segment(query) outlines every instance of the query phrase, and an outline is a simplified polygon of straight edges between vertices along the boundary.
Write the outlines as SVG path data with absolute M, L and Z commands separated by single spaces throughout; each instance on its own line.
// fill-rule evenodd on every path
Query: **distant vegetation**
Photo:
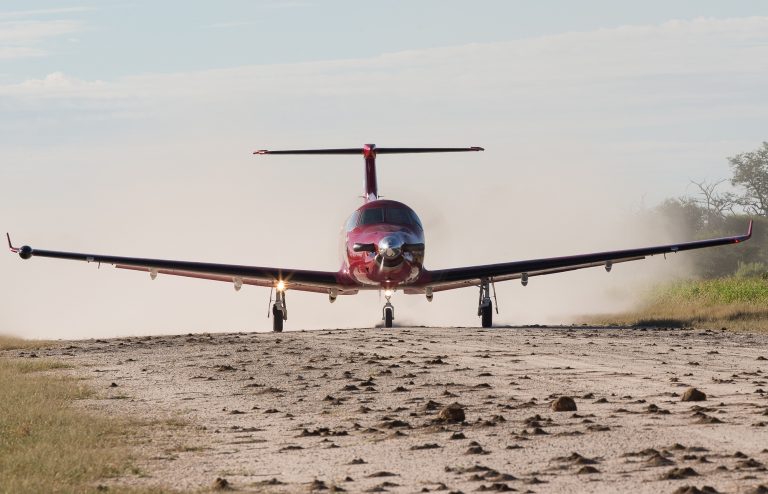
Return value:
M 764 278 L 731 276 L 723 278 L 678 281 L 662 285 L 649 291 L 637 309 L 619 314 L 600 315 L 587 317 L 585 322 L 613 325 L 631 325 L 642 326 L 724 328 L 736 330 L 749 330 L 768 331 L 768 283 Z
M 712 183 L 702 182 L 692 182 L 697 189 L 694 194 L 667 200 L 652 210 L 645 213 L 650 221 L 680 233 L 680 238 L 700 239 L 738 234 L 745 230 L 749 219 L 755 220 L 753 239 L 741 245 L 725 248 L 705 249 L 690 253 L 696 277 L 706 279 L 738 275 L 747 275 L 768 278 L 768 142 L 764 142 L 759 149 L 728 158 L 732 174 L 730 179 Z M 722 185 L 727 181 L 735 188 L 731 191 L 721 192 Z
M 634 311 L 622 314 L 590 317 L 589 322 L 626 324 L 722 327 L 733 329 L 768 330 L 768 142 L 763 142 L 759 149 L 727 158 L 732 174 L 731 178 L 717 182 L 692 182 L 696 189 L 695 194 L 667 200 L 652 210 L 644 212 L 645 219 L 655 226 L 677 232 L 680 239 L 699 239 L 734 235 L 744 232 L 750 219 L 754 220 L 753 239 L 740 245 L 698 250 L 687 254 L 693 265 L 692 279 L 659 286 L 648 292 L 643 303 Z M 733 188 L 724 192 L 719 189 L 728 181 Z
M 49 347 L 55 344 L 53 342 L 45 340 L 27 340 L 13 336 L 0 334 L 0 350 L 27 349 L 36 349 L 45 347 Z

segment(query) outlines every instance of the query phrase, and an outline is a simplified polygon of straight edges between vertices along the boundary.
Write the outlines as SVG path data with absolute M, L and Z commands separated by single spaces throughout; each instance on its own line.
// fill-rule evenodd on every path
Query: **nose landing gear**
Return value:
M 389 328 L 393 327 L 394 311 L 394 307 L 390 301 L 392 294 L 392 290 L 386 290 L 385 293 L 386 302 L 383 308 L 383 312 L 382 317 L 385 323 L 385 327 Z

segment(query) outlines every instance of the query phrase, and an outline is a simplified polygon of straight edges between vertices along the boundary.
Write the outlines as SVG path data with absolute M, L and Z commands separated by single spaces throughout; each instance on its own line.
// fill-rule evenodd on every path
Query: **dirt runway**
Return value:
M 85 377 L 99 395 L 82 406 L 117 415 L 185 424 L 145 438 L 139 474 L 113 480 L 111 485 L 144 485 L 186 490 L 209 488 L 217 478 L 225 478 L 232 488 L 244 492 L 463 492 L 516 490 L 522 492 L 700 492 L 760 492 L 768 492 L 768 335 L 684 329 L 610 329 L 579 327 L 529 327 L 521 328 L 415 328 L 334 330 L 280 333 L 197 334 L 65 342 L 61 347 L 34 351 L 35 355 L 61 358 L 75 367 L 60 372 Z M 574 398 L 578 411 L 552 411 L 551 402 L 562 395 Z M 706 401 L 682 401 L 682 394 L 693 386 L 706 394 Z M 455 402 L 461 406 L 465 418 L 442 414 L 441 409 Z M 14 350 L 5 354 L 30 358 L 30 352 Z

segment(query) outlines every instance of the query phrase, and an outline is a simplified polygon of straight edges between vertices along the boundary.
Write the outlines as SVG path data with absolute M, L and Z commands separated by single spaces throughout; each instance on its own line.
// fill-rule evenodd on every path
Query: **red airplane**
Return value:
M 633 249 L 436 270 L 429 270 L 424 267 L 425 238 L 422 223 L 414 211 L 403 203 L 378 199 L 375 161 L 377 154 L 389 154 L 484 151 L 481 147 L 455 148 L 377 148 L 372 143 L 359 148 L 274 151 L 260 150 L 253 153 L 260 155 L 330 155 L 363 155 L 365 163 L 365 202 L 347 220 L 341 233 L 341 268 L 334 272 L 109 256 L 34 249 L 28 246 L 14 247 L 8 234 L 9 249 L 25 260 L 34 256 L 110 264 L 119 268 L 149 272 L 152 279 L 162 274 L 229 282 L 238 290 L 245 284 L 273 288 L 276 292 L 274 304 L 270 290 L 274 332 L 281 332 L 287 316 L 286 290 L 297 290 L 327 294 L 331 303 L 340 295 L 352 295 L 361 290 L 383 290 L 386 298 L 382 318 L 387 328 L 391 327 L 395 317 L 391 297 L 398 290 L 408 294 L 422 294 L 431 302 L 435 292 L 471 286 L 479 287 L 478 313 L 482 327 L 492 327 L 492 312 L 491 287 L 495 298 L 495 283 L 519 278 L 523 286 L 527 285 L 530 277 L 601 266 L 610 271 L 613 264 L 643 259 L 648 256 L 736 243 L 748 240 L 752 233 L 752 220 L 745 235 Z

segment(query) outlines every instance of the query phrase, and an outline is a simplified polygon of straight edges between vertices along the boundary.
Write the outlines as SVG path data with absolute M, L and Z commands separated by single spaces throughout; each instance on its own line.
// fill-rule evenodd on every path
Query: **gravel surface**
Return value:
M 183 425 L 156 427 L 143 441 L 139 474 L 109 481 L 113 485 L 144 485 L 186 490 L 212 488 L 219 478 L 236 491 L 251 492 L 461 492 L 517 490 L 523 492 L 698 492 L 708 485 L 718 492 L 759 492 L 768 482 L 768 335 L 687 329 L 612 329 L 581 327 L 467 328 L 416 328 L 333 330 L 282 333 L 197 334 L 65 342 L 54 349 L 3 352 L 8 356 L 54 356 L 75 365 L 64 372 L 85 378 L 99 393 L 83 407 L 164 424 Z M 705 393 L 705 401 L 682 401 L 689 387 Z

